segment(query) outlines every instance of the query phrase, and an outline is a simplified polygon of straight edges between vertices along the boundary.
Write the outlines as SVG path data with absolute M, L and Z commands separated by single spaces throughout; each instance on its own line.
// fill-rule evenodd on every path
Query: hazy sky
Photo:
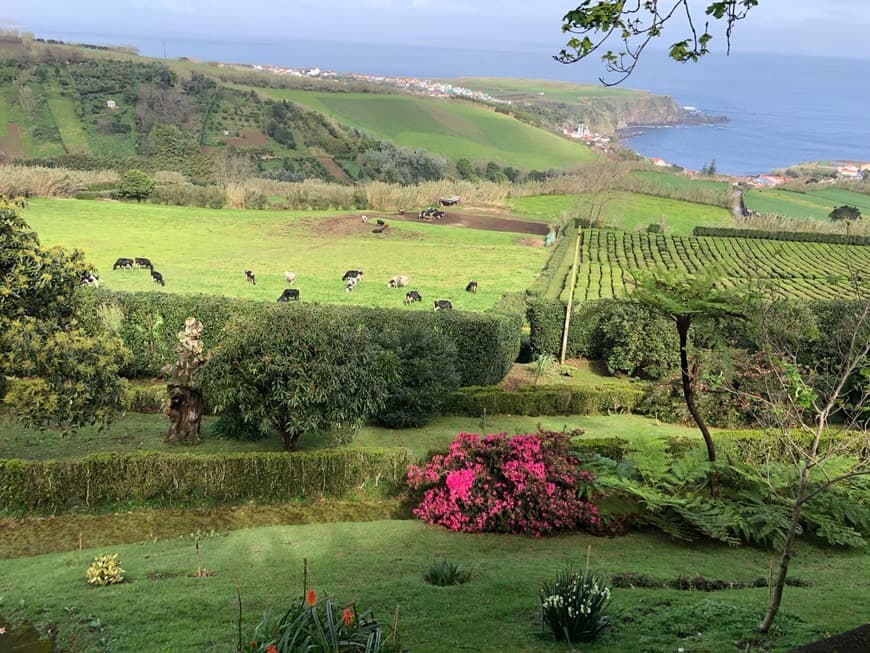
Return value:
M 37 34 L 95 36 L 121 44 L 136 37 L 195 38 L 238 41 L 307 38 L 362 42 L 421 43 L 425 45 L 515 50 L 525 48 L 558 50 L 565 40 L 559 29 L 561 16 L 575 5 L 568 0 L 290 0 L 103 0 L 3 0 L 0 21 Z M 733 39 L 735 51 L 815 54 L 864 58 L 870 56 L 863 42 L 870 29 L 870 2 L 866 0 L 764 0 L 736 30 Z M 719 38 L 716 49 L 724 49 Z M 675 41 L 681 35 L 671 31 Z

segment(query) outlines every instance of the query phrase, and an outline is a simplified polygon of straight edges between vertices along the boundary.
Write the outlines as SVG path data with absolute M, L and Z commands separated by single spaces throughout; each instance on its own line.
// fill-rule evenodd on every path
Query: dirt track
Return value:
M 463 227 L 482 230 L 542 235 L 546 235 L 549 230 L 548 225 L 534 222 L 496 215 L 483 215 L 453 210 L 446 210 L 443 219 L 420 220 L 416 214 L 407 213 L 401 214 L 395 214 L 382 218 L 412 222 L 429 222 L 436 225 Z

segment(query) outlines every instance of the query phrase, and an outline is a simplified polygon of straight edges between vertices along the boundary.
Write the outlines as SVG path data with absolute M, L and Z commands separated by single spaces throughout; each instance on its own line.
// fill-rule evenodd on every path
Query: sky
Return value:
M 577 4 L 567 0 L 340 0 L 100 0 L 4 0 L 0 9 L 0 24 L 40 36 L 121 44 L 140 38 L 195 38 L 240 42 L 298 39 L 320 39 L 361 43 L 418 43 L 432 46 L 518 50 L 560 50 L 565 39 L 560 29 L 562 15 Z M 866 0 L 761 0 L 748 19 L 736 26 L 732 50 L 749 53 L 759 52 L 868 58 L 870 51 L 861 45 L 870 28 L 870 2 Z M 724 40 L 720 35 L 714 40 L 712 50 L 724 51 Z M 665 31 L 666 43 L 683 37 L 675 32 Z M 705 6 L 707 2 L 692 0 L 694 6 Z

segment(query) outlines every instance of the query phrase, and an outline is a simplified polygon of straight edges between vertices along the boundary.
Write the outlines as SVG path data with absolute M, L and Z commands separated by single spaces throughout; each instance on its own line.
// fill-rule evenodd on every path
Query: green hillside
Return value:
M 286 99 L 331 116 L 339 122 L 371 133 L 405 147 L 420 148 L 447 156 L 452 159 L 467 158 L 476 162 L 496 161 L 501 164 L 528 169 L 571 168 L 589 160 L 593 156 L 584 145 L 570 141 L 539 128 L 523 123 L 485 107 L 459 101 L 403 95 L 343 94 L 276 89 L 261 89 L 262 93 L 275 99 Z

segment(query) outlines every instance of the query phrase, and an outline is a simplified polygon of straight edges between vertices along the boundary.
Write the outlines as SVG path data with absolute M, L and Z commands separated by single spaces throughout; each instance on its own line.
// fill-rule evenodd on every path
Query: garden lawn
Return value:
M 94 427 L 87 427 L 65 438 L 55 431 L 29 431 L 9 417 L 0 416 L 0 459 L 17 458 L 35 460 L 75 458 L 97 453 L 115 453 L 124 454 L 146 451 L 174 452 L 189 454 L 241 453 L 259 451 L 282 451 L 280 439 L 276 436 L 253 442 L 220 439 L 209 435 L 208 430 L 215 418 L 205 417 L 203 423 L 203 443 L 195 447 L 171 447 L 163 441 L 169 426 L 164 415 L 128 413 L 102 431 Z M 350 444 L 354 448 L 373 448 L 400 447 L 409 449 L 416 457 L 423 458 L 429 451 L 445 449 L 459 432 L 522 434 L 536 432 L 539 425 L 548 430 L 566 430 L 583 429 L 587 432 L 582 437 L 596 438 L 616 436 L 630 440 L 651 440 L 673 436 L 695 437 L 697 430 L 634 415 L 606 415 L 535 417 L 494 415 L 483 419 L 472 417 L 442 417 L 419 429 L 389 429 L 370 425 L 363 427 Z M 303 436 L 298 445 L 301 451 L 321 448 L 325 443 L 322 439 Z
M 595 157 L 584 144 L 574 142 L 478 105 L 448 100 L 397 94 L 375 94 L 335 93 L 263 88 L 257 91 L 274 99 L 286 99 L 330 116 L 345 125 L 363 130 L 397 145 L 442 155 L 454 160 L 464 158 L 483 164 L 491 160 L 501 164 L 527 169 L 545 170 L 550 168 L 571 169 Z
M 135 651 L 231 651 L 237 645 L 238 590 L 243 608 L 242 645 L 265 609 L 281 610 L 303 592 L 303 560 L 308 562 L 308 585 L 320 596 L 333 592 L 340 606 L 354 601 L 358 609 L 373 609 L 377 617 L 389 622 L 397 609 L 403 646 L 415 653 L 567 651 L 566 647 L 541 638 L 538 597 L 541 584 L 569 564 L 582 570 L 589 546 L 591 566 L 607 573 L 640 573 L 657 580 L 696 577 L 745 582 L 767 577 L 770 561 L 767 550 L 699 543 L 679 544 L 655 535 L 637 533 L 617 538 L 601 538 L 579 533 L 543 538 L 456 534 L 413 520 L 256 528 L 212 536 L 186 537 L 0 561 L 0 611 L 14 622 L 29 618 L 43 630 L 50 624 L 58 631 L 61 651 Z M 768 593 L 766 588 L 711 592 L 617 588 L 613 593 L 614 624 L 599 643 L 582 645 L 582 651 L 634 653 L 673 653 L 681 649 L 698 653 L 744 652 L 763 611 Z M 855 570 L 868 567 L 867 553 L 816 548 L 801 543 L 790 574 L 811 584 L 807 587 L 789 587 L 771 637 L 760 639 L 751 650 L 780 651 L 862 624 L 866 615 L 858 607 L 868 603 L 867 579 Z M 85 583 L 85 570 L 96 554 L 117 553 L 128 582 L 106 587 L 91 587 Z M 430 564 L 445 558 L 472 569 L 470 584 L 438 589 L 422 581 Z M 193 576 L 202 567 L 212 575 Z
M 602 217 L 606 225 L 629 231 L 644 229 L 651 224 L 663 223 L 666 233 L 678 235 L 691 235 L 694 226 L 728 226 L 732 224 L 732 219 L 729 211 L 720 207 L 621 191 L 614 193 L 605 206 Z M 512 210 L 520 216 L 545 222 L 558 223 L 563 214 L 571 219 L 586 216 L 582 195 L 549 195 L 512 198 L 509 202 Z
M 363 224 L 357 215 L 311 212 L 220 210 L 100 201 L 34 199 L 23 214 L 45 244 L 81 248 L 98 269 L 102 286 L 115 290 L 132 291 L 159 290 L 174 293 L 207 293 L 275 302 L 285 287 L 283 270 L 295 271 L 302 301 L 371 306 L 403 307 L 407 310 L 432 310 L 433 299 L 449 299 L 455 309 L 481 311 L 492 307 L 504 292 L 525 290 L 542 267 L 549 253 L 526 235 L 410 222 L 391 222 L 385 234 L 373 234 L 371 224 Z M 148 257 L 167 283 L 164 289 L 152 283 L 148 270 L 111 270 L 117 257 Z M 387 280 L 395 274 L 410 276 L 410 287 L 421 292 L 424 302 L 404 306 L 405 289 L 387 289 Z M 340 278 L 347 269 L 363 269 L 365 279 L 349 294 Z M 479 281 L 479 291 L 474 295 L 463 290 L 470 279 Z M 257 285 L 246 282 L 244 270 L 254 271 Z

